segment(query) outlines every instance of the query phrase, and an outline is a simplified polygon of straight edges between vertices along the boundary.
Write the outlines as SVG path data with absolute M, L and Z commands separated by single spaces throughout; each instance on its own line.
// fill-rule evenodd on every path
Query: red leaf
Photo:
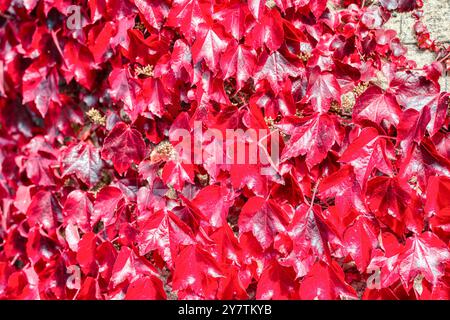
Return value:
M 402 252 L 399 257 L 399 273 L 402 280 L 405 284 L 405 288 L 410 288 L 411 282 L 417 275 L 421 275 L 432 284 L 435 285 L 437 282 L 444 274 L 445 263 L 450 261 L 450 251 L 447 245 L 430 232 L 425 232 L 419 236 L 415 236 L 407 239 L 404 250 Z
M 103 163 L 101 159 L 99 150 L 90 144 L 82 142 L 71 146 L 64 151 L 61 155 L 61 165 L 63 173 L 61 174 L 64 176 L 74 174 L 82 181 L 92 188 L 100 179 L 100 170 L 102 169 Z
M 93 225 L 99 221 L 101 221 L 108 225 L 114 222 L 115 214 L 116 211 L 120 202 L 123 198 L 123 194 L 121 190 L 115 187 L 108 186 L 101 189 L 96 198 L 94 206 L 94 209 L 91 220 L 91 225 Z
M 281 161 L 284 161 L 291 158 L 306 154 L 306 163 L 310 168 L 319 163 L 326 157 L 328 152 L 336 141 L 336 135 L 334 123 L 331 117 L 326 114 L 316 114 L 307 122 L 297 127 L 290 133 L 291 135 L 289 142 L 283 151 Z
M 244 45 L 234 44 L 229 45 L 225 52 L 222 54 L 220 63 L 221 69 L 224 75 L 224 79 L 235 76 L 237 85 L 237 90 L 239 90 L 243 87 L 245 83 L 251 76 L 255 67 L 256 61 L 256 54 L 255 50 L 248 47 Z
M 33 196 L 30 204 L 27 211 L 27 215 L 29 218 L 29 224 L 31 228 L 36 224 L 42 225 L 46 230 L 50 231 L 54 230 L 56 226 L 58 221 L 61 217 L 61 209 L 57 201 L 51 192 L 42 190 L 37 193 Z
M 85 192 L 78 190 L 73 190 L 67 197 L 64 204 L 63 215 L 64 219 L 64 223 L 67 225 L 71 224 L 76 225 L 84 232 L 88 232 L 90 229 L 90 221 L 94 208 L 92 203 L 87 196 Z
M 210 224 L 214 227 L 221 227 L 226 224 L 226 220 L 228 215 L 228 211 L 231 205 L 231 201 L 230 196 L 228 189 L 222 186 L 213 185 L 206 187 L 199 192 L 192 201 L 192 205 L 196 207 L 208 220 Z
M 401 111 L 400 107 L 397 103 L 394 96 L 392 94 L 383 92 L 382 89 L 376 86 L 370 86 L 363 94 L 357 98 L 356 102 L 353 108 L 353 118 L 356 122 L 360 122 L 364 120 L 369 120 L 377 124 L 381 125 L 384 119 L 389 125 L 396 125 L 398 124 Z
M 77 254 L 77 260 L 82 269 L 83 273 L 87 275 L 95 276 L 97 268 L 96 259 L 95 260 L 96 244 L 97 240 L 96 236 L 93 232 L 89 232 L 84 234 L 79 244 L 79 248 Z
M 372 257 L 372 251 L 378 247 L 378 229 L 375 223 L 368 218 L 361 215 L 362 216 L 357 217 L 354 223 L 346 230 L 344 235 L 345 249 L 355 262 L 358 269 L 361 273 L 365 273 Z
M 301 283 L 300 288 L 300 299 L 305 300 L 335 300 L 339 298 L 342 299 L 356 299 L 356 293 L 352 287 L 344 281 L 344 273 L 340 267 L 335 263 L 330 266 L 322 262 L 317 262 L 312 268 L 310 272 Z
M 143 15 L 148 23 L 155 29 L 160 29 L 162 25 L 164 20 L 167 16 L 169 12 L 169 7 L 165 1 L 166 0 L 158 0 L 154 1 L 144 0 L 133 0 L 136 6 Z
M 295 273 L 292 269 L 281 266 L 275 261 L 271 261 L 265 268 L 259 280 L 256 293 L 256 299 L 267 300 L 276 300 L 297 299 L 297 287 L 295 283 Z
M 139 250 L 142 255 L 157 249 L 161 257 L 167 262 L 169 266 L 173 266 L 173 260 L 177 255 L 182 244 L 183 246 L 190 245 L 195 243 L 191 229 L 181 219 L 171 212 L 159 211 L 150 217 L 143 227 L 137 239 Z
M 101 152 L 102 158 L 106 160 L 111 160 L 113 163 L 115 168 L 119 174 L 122 174 L 128 170 L 133 161 L 137 166 L 144 157 L 146 150 L 146 145 L 139 131 L 131 128 L 123 122 L 119 122 L 114 127 L 106 138 Z
M 283 19 L 277 10 L 271 10 L 262 16 L 259 20 L 253 27 L 246 38 L 246 44 L 254 48 L 261 48 L 264 44 L 272 52 L 278 50 L 282 44 L 284 39 Z
M 267 201 L 261 197 L 252 197 L 247 201 L 243 207 L 239 217 L 239 222 L 238 222 L 240 234 L 247 232 L 252 232 L 252 233 L 261 245 L 263 249 L 267 249 L 273 242 L 274 237 L 277 233 L 285 231 L 289 218 L 282 208 L 272 200 Z
M 282 90 L 282 85 L 287 78 L 291 77 L 295 77 L 300 75 L 300 70 L 296 66 L 292 64 L 281 54 L 277 50 L 269 55 L 265 52 L 262 53 L 257 64 L 257 69 L 253 79 L 256 81 L 260 81 L 265 78 L 269 83 L 276 94 Z
M 204 298 L 209 299 L 214 296 L 218 285 L 217 280 L 223 277 L 222 272 L 220 267 L 213 257 L 207 252 L 195 245 L 190 245 L 182 250 L 175 260 L 175 264 L 173 278 L 173 283 L 172 288 L 175 290 L 183 290 L 190 289 L 197 294 Z
M 323 113 L 328 111 L 333 101 L 340 103 L 341 88 L 340 87 L 335 76 L 331 73 L 327 72 L 320 72 L 319 68 L 315 68 L 311 74 L 309 78 L 308 87 L 306 93 L 306 102 L 311 102 L 313 109 L 317 112 Z
M 131 283 L 128 288 L 125 298 L 125 300 L 155 300 L 166 299 L 166 294 L 164 290 L 163 285 L 161 281 L 155 277 L 141 277 Z
M 200 24 L 198 27 L 198 31 L 195 42 L 192 47 L 192 55 L 194 63 L 199 63 L 203 58 L 211 71 L 216 72 L 219 61 L 220 54 L 225 51 L 228 45 L 228 41 L 221 27 L 217 25 L 212 26 L 205 24 Z
M 384 138 L 379 137 L 377 131 L 372 128 L 366 128 L 361 131 L 359 136 L 352 142 L 341 156 L 340 161 L 346 163 L 350 163 L 353 167 L 358 181 L 362 187 L 364 186 L 372 172 L 375 168 L 388 175 L 393 173 L 391 161 L 394 157 L 391 150 L 388 148 L 392 148 L 389 141 Z

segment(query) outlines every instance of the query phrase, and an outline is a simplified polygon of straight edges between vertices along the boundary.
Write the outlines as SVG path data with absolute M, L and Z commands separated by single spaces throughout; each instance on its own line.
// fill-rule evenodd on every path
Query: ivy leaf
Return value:
M 431 232 L 425 232 L 420 235 L 409 238 L 406 241 L 405 247 L 399 257 L 399 273 L 402 280 L 405 284 L 405 288 L 410 288 L 411 282 L 416 276 L 422 274 L 426 280 L 435 285 L 440 278 L 444 275 L 445 263 L 450 261 L 450 251 L 447 245 L 443 242 Z
M 198 33 L 195 41 L 192 47 L 192 55 L 194 63 L 199 63 L 203 58 L 211 71 L 216 72 L 218 65 L 220 56 L 226 49 L 228 45 L 228 41 L 222 29 L 219 25 L 200 24 L 198 28 Z
M 316 114 L 305 123 L 296 127 L 291 133 L 290 131 L 291 136 L 289 142 L 282 152 L 281 161 L 284 161 L 291 158 L 306 154 L 306 162 L 309 168 L 310 168 L 319 163 L 324 159 L 337 139 L 334 122 L 330 116 L 326 114 Z
M 128 170 L 133 161 L 137 166 L 145 156 L 146 148 L 145 143 L 139 131 L 131 128 L 123 122 L 118 122 L 105 139 L 105 141 L 101 153 L 102 158 L 106 160 L 112 160 L 114 167 L 119 174 L 122 174 Z
M 382 91 L 382 89 L 377 86 L 370 86 L 363 94 L 357 98 L 356 102 L 353 108 L 353 118 L 355 122 L 360 122 L 365 120 L 369 120 L 377 124 L 381 125 L 383 120 L 387 122 L 390 125 L 398 125 L 401 112 L 400 106 L 397 103 L 393 95 Z
M 271 87 L 275 93 L 279 92 L 283 89 L 282 84 L 283 86 L 284 81 L 290 77 L 295 77 L 300 75 L 301 73 L 298 67 L 289 62 L 278 50 L 274 52 L 269 55 L 264 51 L 261 55 L 257 63 L 256 73 L 254 74 L 255 81 L 260 81 L 264 79 L 268 81 Z
M 300 288 L 300 299 L 309 300 L 322 300 L 349 299 L 357 299 L 355 290 L 348 284 L 346 282 L 344 278 L 344 273 L 340 267 L 335 262 L 331 266 L 321 261 L 316 263 L 308 274 L 301 283 Z
M 188 288 L 201 297 L 206 299 L 215 296 L 218 286 L 218 279 L 223 278 L 222 270 L 214 258 L 206 251 L 195 245 L 190 245 L 183 249 L 177 257 L 175 263 L 173 278 L 173 290 L 184 290 Z
M 295 277 L 295 272 L 290 268 L 284 267 L 278 264 L 277 262 L 272 260 L 264 269 L 259 280 L 256 292 L 256 299 L 267 300 L 277 300 L 296 299 L 298 294 L 297 291 L 297 286 L 294 281 Z
M 351 143 L 342 155 L 339 162 L 349 163 L 353 166 L 357 179 L 361 186 L 364 187 L 370 175 L 375 168 L 386 174 L 390 175 L 393 174 L 391 159 L 394 159 L 391 143 L 383 138 L 379 137 L 377 130 L 373 128 L 366 128 L 361 131 L 359 136 Z
M 256 51 L 250 47 L 243 45 L 233 43 L 232 45 L 228 46 L 226 50 L 221 57 L 220 64 L 221 69 L 224 75 L 224 79 L 235 76 L 237 84 L 237 89 L 240 90 L 253 73 L 256 63 Z
M 277 233 L 286 231 L 286 226 L 289 220 L 287 215 L 280 206 L 279 206 L 272 200 L 266 201 L 264 198 L 255 196 L 248 200 L 243 207 L 238 222 L 240 234 L 247 232 L 251 232 L 259 242 L 263 249 L 267 249 L 273 242 L 274 237 Z
M 327 72 L 320 72 L 320 69 L 316 67 L 313 70 L 309 78 L 307 91 L 306 92 L 306 102 L 310 102 L 312 106 L 315 111 L 323 113 L 328 111 L 333 101 L 340 103 L 341 88 L 334 74 Z
M 99 150 L 92 145 L 84 142 L 80 142 L 69 147 L 61 154 L 61 161 L 62 175 L 63 177 L 74 173 L 79 179 L 91 187 L 95 185 L 100 179 L 100 172 L 103 166 L 103 162 L 101 159 Z
M 195 243 L 192 232 L 186 224 L 172 212 L 159 211 L 150 217 L 143 227 L 137 239 L 140 253 L 143 255 L 153 250 L 158 250 L 162 258 L 171 266 L 173 265 L 173 260 L 177 255 L 179 250 L 182 245 L 187 246 Z

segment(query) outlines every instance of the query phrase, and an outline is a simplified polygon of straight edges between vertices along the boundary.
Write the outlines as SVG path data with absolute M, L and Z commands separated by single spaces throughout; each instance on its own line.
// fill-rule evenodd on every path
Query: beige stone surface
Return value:
M 434 53 L 424 50 L 418 49 L 413 29 L 414 19 L 410 13 L 396 13 L 388 22 L 385 26 L 387 28 L 396 30 L 401 41 L 408 49 L 407 57 L 415 61 L 419 67 L 421 67 L 432 62 L 436 59 L 436 55 Z M 424 13 L 424 22 L 428 28 L 433 39 L 450 45 L 450 0 L 424 0 L 424 5 L 423 9 Z M 443 90 L 448 91 L 450 82 L 450 75 L 447 74 L 442 77 L 441 84 Z
M 436 39 L 442 42 L 446 42 L 450 43 L 450 0 L 424 0 L 424 22 L 428 27 L 432 36 Z

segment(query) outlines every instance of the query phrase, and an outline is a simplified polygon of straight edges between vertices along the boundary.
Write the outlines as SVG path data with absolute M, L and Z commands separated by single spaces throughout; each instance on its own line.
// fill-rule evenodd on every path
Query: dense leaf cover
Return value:
M 440 89 L 439 78 L 449 64 L 444 58 L 420 69 L 405 57 L 406 50 L 394 31 L 382 27 L 394 12 L 413 12 L 422 6 L 421 1 L 409 0 L 213 0 L 1 0 L 0 13 L 0 299 L 450 299 L 450 179 L 449 94 Z M 271 174 L 261 174 L 261 163 L 217 163 L 211 155 L 199 163 L 181 161 L 192 154 L 173 157 L 179 127 L 193 133 L 195 121 L 201 123 L 200 130 L 263 129 L 280 134 L 280 163 L 273 164 Z M 432 46 L 422 24 L 415 24 L 423 47 Z M 204 139 L 199 147 L 208 155 L 216 140 Z M 448 51 L 432 47 L 442 58 Z

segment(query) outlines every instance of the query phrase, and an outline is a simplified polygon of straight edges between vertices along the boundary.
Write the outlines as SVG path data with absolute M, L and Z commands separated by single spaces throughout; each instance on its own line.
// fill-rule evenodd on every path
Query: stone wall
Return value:
M 434 53 L 424 50 L 418 49 L 415 38 L 413 28 L 414 20 L 410 13 L 396 13 L 385 26 L 388 28 L 396 30 L 402 42 L 408 49 L 407 57 L 417 62 L 418 66 L 421 67 L 432 62 L 437 57 Z M 432 39 L 435 39 L 443 43 L 450 45 L 450 0 L 423 0 L 424 4 L 423 10 L 424 12 L 424 18 L 423 20 L 431 34 Z M 449 92 L 450 86 L 450 73 L 446 76 L 442 77 L 441 82 L 442 89 Z

